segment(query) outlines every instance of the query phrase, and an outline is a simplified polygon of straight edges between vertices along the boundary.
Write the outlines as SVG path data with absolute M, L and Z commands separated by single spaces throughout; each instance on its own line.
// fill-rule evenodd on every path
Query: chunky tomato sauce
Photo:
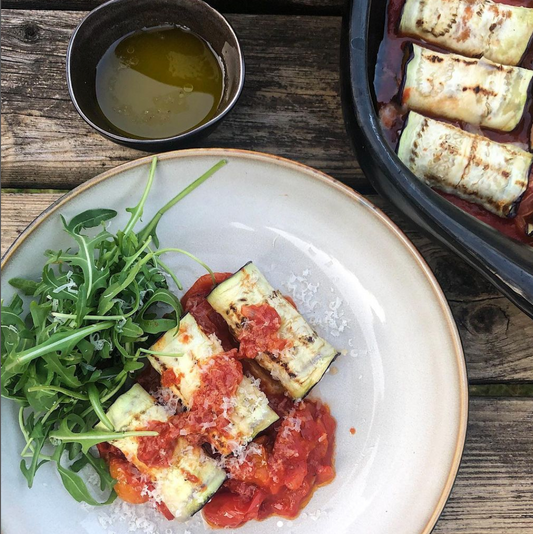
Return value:
M 168 422 L 153 421 L 148 424 L 147 429 L 159 432 L 157 437 L 139 437 L 138 459 L 149 466 L 160 467 L 169 465 L 178 439 L 183 438 L 193 445 L 211 444 L 215 450 L 225 451 L 228 441 L 233 439 L 229 429 L 233 407 L 230 400 L 234 398 L 238 387 L 243 378 L 243 368 L 238 358 L 239 354 L 235 348 L 212 357 L 201 369 L 201 386 L 192 397 L 188 410 L 177 414 L 169 418 Z M 180 378 L 171 370 L 166 369 L 161 378 L 161 385 L 167 387 L 179 382 Z
M 209 442 L 216 450 L 224 451 L 227 447 L 227 441 L 232 439 L 232 434 L 228 431 L 233 408 L 227 400 L 235 398 L 236 391 L 243 378 L 243 370 L 242 365 L 237 359 L 238 354 L 235 348 L 230 351 L 219 355 L 210 359 L 206 367 L 202 369 L 202 384 L 193 397 L 190 409 L 172 418 L 172 424 L 179 428 L 182 435 L 193 444 L 200 444 L 205 441 Z
M 246 321 L 239 336 L 240 345 L 239 350 L 244 357 L 251 358 L 255 358 L 258 353 L 267 352 L 278 352 L 283 350 L 290 345 L 289 341 L 280 337 L 278 333 L 281 325 L 281 319 L 277 311 L 271 306 L 267 304 L 249 305 L 242 306 L 241 311 Z
M 117 481 L 114 487 L 117 496 L 126 502 L 133 504 L 141 504 L 150 501 L 149 493 L 155 489 L 150 480 L 143 476 L 137 468 L 132 463 L 128 461 L 124 455 L 119 449 L 108 443 L 101 443 L 97 445 L 100 457 L 104 459 L 108 465 L 112 477 Z M 153 501 L 153 503 L 160 512 L 169 520 L 175 519 L 173 515 L 168 509 L 165 504 L 161 502 Z
M 214 527 L 237 527 L 252 519 L 262 520 L 272 515 L 294 518 L 306 504 L 318 486 L 331 482 L 335 475 L 333 460 L 336 424 L 327 406 L 317 401 L 307 400 L 296 403 L 279 391 L 280 387 L 263 372 L 260 376 L 262 388 L 280 419 L 260 436 L 256 437 L 238 457 L 228 456 L 223 460 L 229 478 L 203 510 L 205 519 Z M 244 306 L 242 311 L 247 321 L 240 336 L 240 346 L 238 351 L 225 322 L 211 307 L 205 298 L 213 288 L 212 276 L 208 275 L 200 278 L 183 297 L 182 302 L 185 310 L 192 313 L 204 331 L 225 340 L 226 351 L 210 359 L 201 369 L 201 386 L 193 397 L 188 410 L 170 417 L 167 422 L 154 421 L 148 422 L 147 429 L 157 431 L 159 436 L 139 437 L 138 459 L 150 467 L 165 467 L 170 465 L 178 440 L 183 439 L 194 445 L 209 443 L 216 449 L 222 450 L 230 437 L 228 430 L 233 406 L 227 400 L 233 398 L 243 377 L 243 363 L 247 371 L 255 368 L 254 356 L 260 351 L 280 351 L 289 343 L 278 335 L 281 320 L 275 309 L 268 305 Z M 152 485 L 124 456 L 120 450 L 109 444 L 99 444 L 100 455 L 108 462 L 112 476 L 117 480 L 115 490 L 120 498 L 134 504 L 147 502 Z M 137 379 L 147 391 L 156 391 L 160 386 L 169 387 L 183 379 L 171 370 L 166 370 L 161 377 L 150 365 Z M 163 503 L 155 503 L 168 520 L 174 518 Z M 215 273 L 215 279 L 218 284 L 229 277 L 230 273 Z
M 206 334 L 216 334 L 222 345 L 224 350 L 228 351 L 237 346 L 224 319 L 212 308 L 206 299 L 207 295 L 214 289 L 215 285 L 210 274 L 206 274 L 198 279 L 182 298 L 181 302 L 185 312 L 191 313 Z M 214 273 L 215 281 L 217 285 L 232 276 L 232 273 Z
M 284 396 L 270 399 L 271 405 L 282 419 L 248 446 L 247 452 L 242 458 L 229 458 L 225 466 L 230 476 L 203 510 L 204 519 L 213 527 L 237 528 L 251 519 L 261 520 L 276 515 L 291 519 L 296 517 L 309 500 L 314 489 L 332 481 L 335 476 L 333 461 L 336 422 L 331 415 L 328 407 L 317 401 L 308 400 L 295 404 Z
M 380 46 L 377 59 L 374 87 L 379 113 L 386 138 L 395 150 L 409 110 L 403 106 L 402 95 L 405 68 L 410 52 L 409 44 L 413 42 L 430 49 L 442 52 L 449 52 L 420 38 L 399 36 L 398 32 L 399 24 L 405 0 L 389 0 L 387 5 L 386 26 L 383 39 Z M 533 244 L 533 237 L 528 237 L 528 224 L 533 225 L 533 168 L 530 174 L 529 185 L 520 202 L 516 217 L 507 219 L 499 217 L 480 206 L 452 195 L 438 191 L 442 196 L 463 210 L 510 237 L 523 242 Z M 521 121 L 512 132 L 503 132 L 481 127 L 476 127 L 457 121 L 451 121 L 442 117 L 434 117 L 441 121 L 449 123 L 470 132 L 481 134 L 499 143 L 517 143 L 527 150 L 532 145 L 533 99 L 530 98 Z M 524 68 L 533 69 L 533 46 L 530 44 L 520 64 Z M 533 0 L 507 0 L 500 2 L 509 4 L 533 8 Z
M 145 430 L 158 432 L 158 436 L 144 436 L 138 438 L 139 445 L 137 451 L 137 458 L 146 465 L 152 467 L 167 467 L 171 464 L 173 453 L 174 452 L 178 435 L 172 425 L 167 422 L 157 421 L 151 421 L 146 425 Z

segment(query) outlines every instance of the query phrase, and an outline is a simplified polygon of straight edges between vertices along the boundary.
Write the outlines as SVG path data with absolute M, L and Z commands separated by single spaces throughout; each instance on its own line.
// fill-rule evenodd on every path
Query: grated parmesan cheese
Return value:
M 258 378 L 251 376 L 253 375 L 247 374 L 246 376 L 248 377 L 252 385 L 258 388 L 260 388 L 261 382 L 262 381 Z
M 327 516 L 327 512 L 319 509 L 318 508 L 315 512 L 311 512 L 308 516 L 311 520 L 316 521 L 321 517 L 323 517 Z
M 222 410 L 222 417 L 229 420 L 230 418 L 230 413 L 237 405 L 237 401 L 236 397 L 223 397 L 221 406 Z M 228 430 L 230 433 L 234 425 L 230 422 L 227 426 L 229 427 Z
M 300 432 L 301 428 L 301 423 L 302 423 L 301 419 L 294 417 L 295 410 L 293 409 L 285 419 L 283 423 L 281 432 L 280 437 L 284 439 L 289 438 L 291 431 Z
M 125 325 L 127 321 L 125 318 L 121 318 L 123 319 L 118 320 L 115 326 L 115 328 L 117 331 L 118 332 L 122 332 L 123 328 Z
M 152 506 L 148 504 L 138 505 L 133 505 L 117 499 L 113 504 L 105 508 L 106 512 L 99 509 L 97 518 L 98 522 L 106 534 L 114 534 L 115 529 L 121 532 L 133 532 L 139 534 L 204 534 L 212 531 L 203 521 L 201 514 L 197 514 L 185 523 L 175 523 L 169 527 L 169 521 L 165 518 Z M 182 531 L 182 529 L 186 524 L 186 530 Z M 95 510 L 91 506 L 90 510 Z
M 55 288 L 51 291 L 55 294 L 59 293 L 65 290 L 70 293 L 73 294 L 77 294 L 78 292 L 77 285 L 74 281 L 69 279 L 70 280 L 66 283 Z
M 343 301 L 340 297 L 336 296 L 328 303 L 326 311 L 320 304 L 320 300 L 324 301 L 319 294 L 320 282 L 314 284 L 308 281 L 308 278 L 311 273 L 310 269 L 305 269 L 301 275 L 291 274 L 288 279 L 283 285 L 287 289 L 289 294 L 296 302 L 299 310 L 313 328 L 323 330 L 333 337 L 339 337 L 341 333 L 346 330 L 350 329 L 349 322 L 345 317 L 342 307 Z M 332 286 L 329 291 L 334 294 L 335 290 Z
M 95 350 L 99 351 L 103 350 L 105 343 L 107 343 L 111 345 L 109 341 L 105 339 L 101 339 L 99 333 L 94 333 L 90 335 L 89 340 L 95 349 Z

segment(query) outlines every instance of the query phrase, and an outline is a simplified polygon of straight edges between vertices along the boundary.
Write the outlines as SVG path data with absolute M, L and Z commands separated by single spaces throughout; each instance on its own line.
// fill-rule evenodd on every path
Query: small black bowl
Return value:
M 210 133 L 237 102 L 244 84 L 244 60 L 238 40 L 233 29 L 225 18 L 202 0 L 111 0 L 90 12 L 81 22 L 72 35 L 67 52 L 67 80 L 70 96 L 77 111 L 86 122 L 101 134 L 114 142 L 145 151 L 163 151 L 188 146 Z M 99 61 L 110 46 L 120 38 L 136 30 L 165 25 L 175 25 L 187 28 L 201 37 L 209 44 L 222 62 L 224 74 L 224 89 L 221 101 L 215 115 L 212 119 L 192 130 L 172 137 L 160 139 L 138 139 L 114 132 L 99 109 L 96 96 L 96 68 Z
M 384 137 L 374 103 L 373 90 L 374 73 L 379 46 L 385 30 L 386 0 L 349 0 L 343 20 L 341 48 L 341 75 L 344 118 L 362 169 L 377 191 L 426 233 L 443 243 L 474 267 L 528 315 L 533 317 L 533 248 L 509 238 L 450 203 L 422 182 L 401 162 Z

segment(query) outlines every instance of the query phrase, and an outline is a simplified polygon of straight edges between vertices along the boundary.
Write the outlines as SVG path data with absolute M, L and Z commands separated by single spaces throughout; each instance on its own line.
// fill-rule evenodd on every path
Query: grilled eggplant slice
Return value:
M 183 355 L 178 357 L 170 357 L 149 355 L 149 360 L 153 367 L 161 374 L 167 369 L 172 369 L 175 375 L 181 377 L 178 385 L 173 385 L 172 390 L 183 402 L 189 408 L 194 394 L 201 386 L 201 364 L 205 363 L 211 358 L 224 351 L 219 341 L 214 335 L 208 336 L 203 332 L 192 315 L 186 314 L 180 321 L 179 330 L 174 329 L 169 331 L 153 345 L 152 349 L 158 353 L 165 352 Z M 244 376 L 242 381 L 237 390 L 233 405 L 233 409 L 228 415 L 231 425 L 230 436 L 229 440 L 219 436 L 214 444 L 222 454 L 229 454 L 235 449 L 248 443 L 257 434 L 268 427 L 279 418 L 269 406 L 267 397 L 248 376 Z
M 413 35 L 450 50 L 471 57 L 484 57 L 497 63 L 508 65 L 517 65 L 522 58 L 533 35 L 533 9 L 509 5 L 489 0 L 406 0 L 400 23 L 400 32 L 405 35 Z
M 178 439 L 170 466 L 166 467 L 151 467 L 140 461 L 137 455 L 138 438 L 133 437 L 112 441 L 113 445 L 121 450 L 129 461 L 153 482 L 157 495 L 178 521 L 185 521 L 203 507 L 224 482 L 226 475 L 213 459 L 207 456 L 201 447 L 191 445 L 183 438 Z M 156 404 L 154 400 L 139 384 L 135 384 L 129 391 L 119 397 L 109 409 L 107 415 L 117 431 L 142 430 L 149 421 L 167 422 L 168 415 L 163 407 Z M 104 427 L 100 422 L 97 427 Z
M 403 103 L 413 110 L 504 131 L 511 131 L 516 127 L 522 118 L 528 97 L 528 92 L 533 76 L 533 71 L 517 67 L 502 66 L 485 59 L 470 59 L 454 54 L 441 54 L 414 44 L 413 49 L 413 57 L 408 63 L 403 94 Z
M 515 215 L 517 206 L 528 185 L 529 174 L 533 159 L 533 155 L 512 145 L 497 143 L 481 136 L 471 134 L 448 124 L 425 117 L 415 112 L 410 112 L 399 142 L 398 155 L 404 164 L 420 179 L 431 186 L 482 206 L 489 211 L 501 217 L 509 217 Z
M 303 398 L 314 385 L 318 383 L 338 353 L 329 343 L 320 337 L 309 325 L 302 316 L 282 295 L 279 291 L 274 290 L 254 264 L 250 262 L 231 277 L 217 286 L 207 298 L 212 307 L 224 318 L 237 339 L 246 320 L 241 311 L 243 306 L 267 304 L 273 307 L 281 317 L 281 325 L 278 333 L 281 338 L 290 341 L 290 345 L 277 353 L 259 353 L 254 359 L 259 365 L 269 371 L 273 378 L 279 380 L 288 393 L 295 399 Z

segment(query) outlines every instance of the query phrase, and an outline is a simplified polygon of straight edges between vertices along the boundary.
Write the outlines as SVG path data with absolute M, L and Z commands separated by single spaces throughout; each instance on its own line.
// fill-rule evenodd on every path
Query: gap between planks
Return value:
M 469 390 L 469 395 L 472 397 L 513 397 L 517 398 L 522 397 L 529 397 L 533 398 L 533 382 L 523 383 L 478 383 L 476 380 L 475 383 L 470 383 Z
M 533 354 L 531 343 L 533 336 L 533 321 L 512 304 L 487 282 L 461 260 L 437 244 L 422 236 L 400 217 L 379 196 L 373 195 L 366 198 L 386 212 L 404 231 L 430 265 L 448 300 L 462 339 L 470 379 L 475 382 L 533 382 Z M 2 254 L 13 241 L 35 217 L 62 195 L 55 193 L 31 194 L 9 193 L 2 195 Z

